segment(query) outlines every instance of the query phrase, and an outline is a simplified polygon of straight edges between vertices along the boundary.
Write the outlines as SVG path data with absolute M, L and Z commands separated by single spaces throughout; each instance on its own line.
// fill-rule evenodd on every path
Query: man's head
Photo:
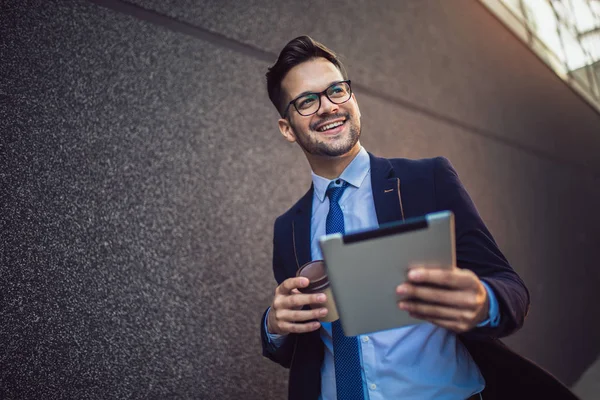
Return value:
M 281 52 L 277 61 L 267 72 L 267 86 L 269 97 L 281 116 L 278 122 L 280 131 L 288 141 L 298 143 L 307 155 L 336 157 L 347 153 L 357 146 L 360 135 L 360 112 L 343 66 L 334 53 L 323 45 L 306 36 L 301 36 L 289 42 Z

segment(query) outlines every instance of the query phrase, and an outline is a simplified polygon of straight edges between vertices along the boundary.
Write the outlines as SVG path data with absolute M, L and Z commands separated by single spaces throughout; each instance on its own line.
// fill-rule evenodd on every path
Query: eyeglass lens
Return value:
M 321 99 L 321 94 L 311 93 L 299 98 L 294 102 L 294 106 L 301 115 L 306 116 L 316 113 L 320 107 Z M 346 82 L 339 82 L 328 87 L 325 91 L 326 96 L 332 103 L 339 104 L 343 103 L 349 100 L 351 96 L 351 92 L 349 84 Z

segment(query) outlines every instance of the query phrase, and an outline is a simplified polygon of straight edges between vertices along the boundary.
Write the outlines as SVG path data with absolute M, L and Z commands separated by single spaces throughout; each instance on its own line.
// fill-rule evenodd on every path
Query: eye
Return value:
M 301 109 L 305 109 L 309 107 L 315 103 L 317 99 L 315 95 L 308 95 L 306 96 L 301 98 L 296 101 L 296 106 Z
M 348 93 L 348 89 L 345 83 L 338 83 L 340 84 L 335 84 L 331 86 L 328 90 L 328 95 L 331 97 L 337 98 L 346 96 Z

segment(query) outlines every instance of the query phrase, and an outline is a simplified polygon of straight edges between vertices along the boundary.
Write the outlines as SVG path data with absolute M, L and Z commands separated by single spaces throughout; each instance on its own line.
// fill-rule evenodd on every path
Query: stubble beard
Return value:
M 297 142 L 306 153 L 316 156 L 337 157 L 348 153 L 356 144 L 360 137 L 361 132 L 360 121 L 358 123 L 351 118 L 346 118 L 346 124 L 348 124 L 349 131 L 346 137 L 339 141 L 335 141 L 334 143 L 327 143 L 319 139 L 320 132 L 311 129 L 310 134 L 298 134 L 296 127 L 292 125 L 296 138 Z

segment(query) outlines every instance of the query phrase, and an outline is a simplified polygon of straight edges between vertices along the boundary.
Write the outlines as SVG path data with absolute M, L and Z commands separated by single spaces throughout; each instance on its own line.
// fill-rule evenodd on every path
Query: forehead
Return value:
M 292 68 L 286 75 L 282 81 L 281 85 L 289 100 L 293 99 L 304 92 L 319 92 L 327 88 L 333 82 L 343 80 L 343 76 L 334 64 L 323 58 L 317 58 L 302 63 Z

